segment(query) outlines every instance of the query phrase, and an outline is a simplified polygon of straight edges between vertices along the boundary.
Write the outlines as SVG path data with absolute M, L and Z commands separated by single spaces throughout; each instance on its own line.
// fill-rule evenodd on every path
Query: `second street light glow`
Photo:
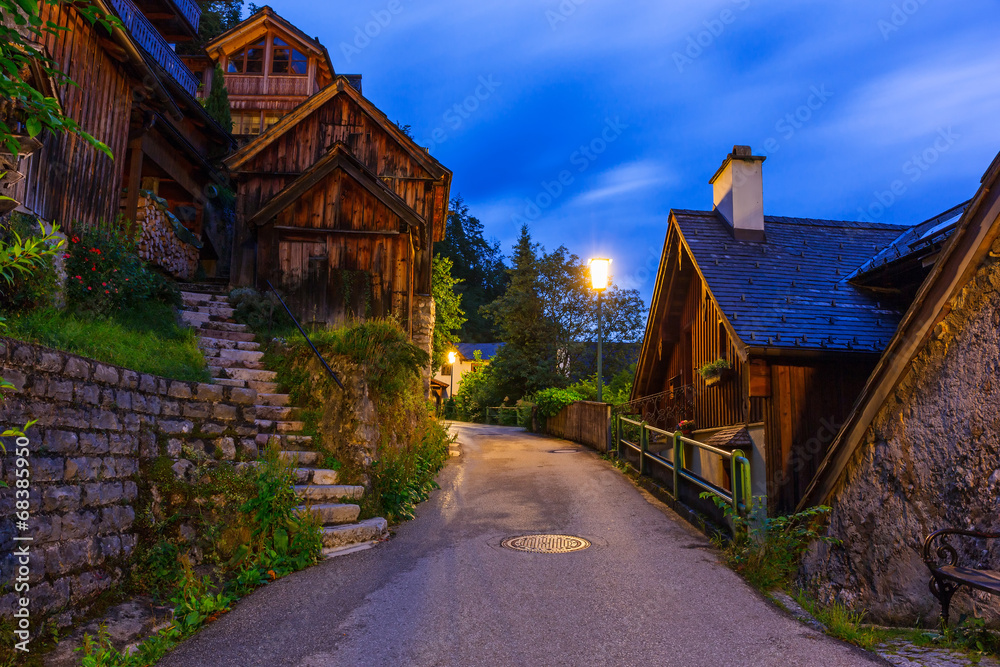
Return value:
M 590 266 L 592 286 L 593 289 L 601 291 L 607 288 L 609 284 L 610 274 L 610 269 L 611 259 L 595 258 L 590 260 Z

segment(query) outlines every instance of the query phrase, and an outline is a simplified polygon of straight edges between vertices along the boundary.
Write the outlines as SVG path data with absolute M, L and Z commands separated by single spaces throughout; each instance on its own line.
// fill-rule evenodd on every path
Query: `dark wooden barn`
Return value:
M 405 327 L 413 327 L 416 298 L 430 295 L 433 242 L 443 239 L 452 174 L 413 141 L 353 87 L 346 77 L 338 77 L 332 85 L 318 93 L 225 161 L 238 181 L 237 238 L 234 249 L 232 283 L 265 289 L 268 280 L 289 296 L 294 312 L 308 322 L 335 325 L 348 319 L 395 316 Z
M 766 495 L 771 510 L 794 509 L 898 326 L 913 290 L 872 278 L 873 259 L 905 234 L 940 226 L 940 219 L 915 228 L 884 224 L 763 216 L 760 170 L 763 159 L 738 146 L 714 178 L 716 208 L 712 211 L 672 210 L 629 409 L 654 425 L 672 432 L 681 419 L 695 420 L 695 437 L 724 447 L 726 437 L 746 448 L 751 440 L 754 495 Z M 707 380 L 698 371 L 713 363 L 730 367 Z M 724 486 L 729 482 L 715 471 L 703 472 Z M 924 252 L 924 265 L 940 247 Z

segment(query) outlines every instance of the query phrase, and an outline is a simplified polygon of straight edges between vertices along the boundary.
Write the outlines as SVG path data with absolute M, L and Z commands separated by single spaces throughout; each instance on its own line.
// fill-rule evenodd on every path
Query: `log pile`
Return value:
M 138 200 L 137 222 L 142 232 L 138 244 L 139 255 L 145 260 L 160 267 L 175 278 L 189 280 L 194 277 L 199 261 L 199 248 L 181 240 L 174 231 L 169 212 L 157 200 L 143 192 Z

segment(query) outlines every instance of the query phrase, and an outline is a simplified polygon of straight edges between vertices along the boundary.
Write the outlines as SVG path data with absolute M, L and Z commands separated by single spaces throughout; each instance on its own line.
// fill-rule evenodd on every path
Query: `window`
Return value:
M 294 49 L 286 42 L 279 38 L 275 37 L 273 43 L 273 48 L 271 69 L 271 73 L 275 74 L 292 75 L 305 75 L 307 72 L 307 57 L 300 52 Z
M 233 126 L 232 134 L 237 135 L 256 135 L 261 133 L 261 119 L 260 112 L 254 111 L 248 112 L 235 112 L 232 114 Z
M 265 56 L 265 41 L 261 40 L 256 43 L 249 46 L 245 49 L 231 55 L 229 61 L 228 72 L 240 74 L 253 74 L 258 75 L 263 74 L 263 68 Z
M 264 113 L 264 125 L 263 130 L 265 131 L 278 122 L 285 114 L 284 112 L 279 112 L 269 111 Z

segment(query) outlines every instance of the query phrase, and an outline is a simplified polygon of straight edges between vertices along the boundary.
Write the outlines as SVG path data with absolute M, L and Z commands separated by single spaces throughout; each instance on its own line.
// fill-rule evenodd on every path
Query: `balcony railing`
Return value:
M 192 96 L 197 93 L 198 82 L 194 75 L 180 59 L 170 46 L 134 4 L 129 0 L 109 0 L 111 4 L 134 39 L 140 46 L 146 52 Z
M 193 28 L 195 32 L 198 32 L 201 9 L 194 0 L 173 0 L 173 3 L 181 14 Z

